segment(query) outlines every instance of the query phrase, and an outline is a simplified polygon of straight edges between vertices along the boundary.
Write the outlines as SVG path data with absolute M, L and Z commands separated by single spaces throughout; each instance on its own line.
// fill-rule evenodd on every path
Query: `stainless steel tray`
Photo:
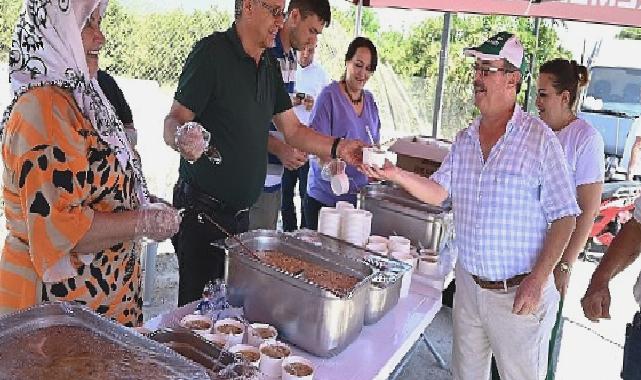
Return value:
M 240 356 L 236 356 L 228 351 L 219 349 L 191 331 L 181 328 L 158 330 L 150 335 L 150 339 L 168 346 L 185 357 L 203 366 L 211 371 L 211 377 L 213 380 L 224 379 L 246 379 L 258 377 L 258 372 L 256 368 L 251 366 L 242 364 Z
M 342 240 L 310 230 L 297 230 L 288 234 L 297 238 L 330 250 L 340 255 L 344 255 L 367 264 L 375 270 L 376 275 L 372 277 L 368 289 L 368 296 L 363 324 L 368 325 L 374 324 L 379 320 L 397 304 L 400 296 L 401 283 L 403 274 L 411 269 L 410 265 L 391 258 L 385 257 Z
M 374 272 L 368 265 L 314 245 L 274 231 L 257 230 L 242 234 L 238 236 L 251 250 L 277 250 L 293 257 L 297 257 L 336 271 L 354 276 L 360 281 L 346 294 L 338 294 L 319 287 L 293 275 L 268 266 L 246 253 L 235 241 L 228 239 L 228 267 L 227 278 L 229 302 L 235 306 L 244 305 L 245 316 L 248 320 L 272 324 L 277 328 L 283 339 L 317 356 L 330 357 L 340 352 L 357 337 L 363 326 L 369 284 Z
M 362 189 L 360 195 L 360 207 L 373 213 L 372 224 L 372 234 L 386 236 L 398 234 L 408 238 L 415 244 L 421 243 L 425 247 L 438 252 L 441 246 L 450 235 L 453 227 L 451 209 L 444 207 L 439 207 L 426 204 L 417 200 L 402 189 L 394 185 L 384 184 L 370 184 Z
M 152 360 L 162 363 L 176 375 L 170 379 L 210 379 L 205 370 L 201 367 L 189 361 L 163 345 L 153 341 L 130 329 L 109 320 L 80 305 L 57 302 L 38 305 L 0 318 L 0 346 L 8 339 L 44 328 L 58 326 L 68 326 L 88 329 L 114 343 L 147 356 Z

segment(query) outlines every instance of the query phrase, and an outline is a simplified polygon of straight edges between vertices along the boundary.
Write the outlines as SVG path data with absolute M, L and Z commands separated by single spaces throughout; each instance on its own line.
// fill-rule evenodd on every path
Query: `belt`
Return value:
M 240 209 L 232 207 L 212 196 L 199 190 L 194 186 L 183 180 L 179 180 L 179 185 L 187 198 L 192 201 L 204 206 L 212 211 L 234 216 L 237 217 L 243 213 L 249 211 L 249 208 Z
M 505 280 L 494 281 L 484 280 L 477 276 L 472 274 L 472 277 L 478 286 L 484 289 L 506 290 L 513 287 L 517 286 L 521 283 L 523 279 L 529 275 L 529 273 L 523 273 L 525 274 L 520 274 Z

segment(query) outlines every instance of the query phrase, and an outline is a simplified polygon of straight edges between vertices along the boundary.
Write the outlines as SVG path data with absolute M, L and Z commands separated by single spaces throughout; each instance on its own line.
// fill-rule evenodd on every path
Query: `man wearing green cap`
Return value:
M 369 176 L 395 181 L 423 202 L 439 205 L 447 198 L 451 199 L 456 231 L 455 243 L 458 253 L 456 272 L 457 291 L 455 295 L 453 314 L 454 336 L 452 362 L 454 379 L 476 380 L 489 378 L 491 354 L 495 354 L 501 378 L 505 380 L 543 380 L 546 374 L 548 344 L 558 306 L 559 294 L 554 285 L 552 273 L 568 241 L 580 210 L 576 202 L 571 179 L 561 146 L 554 134 L 541 120 L 523 111 L 516 102 L 522 79 L 523 47 L 514 34 L 501 32 L 477 47 L 465 49 L 464 54 L 474 58 L 474 101 L 481 114 L 469 127 L 459 132 L 449 154 L 437 172 L 428 179 L 402 170 L 388 163 L 381 169 L 368 169 Z

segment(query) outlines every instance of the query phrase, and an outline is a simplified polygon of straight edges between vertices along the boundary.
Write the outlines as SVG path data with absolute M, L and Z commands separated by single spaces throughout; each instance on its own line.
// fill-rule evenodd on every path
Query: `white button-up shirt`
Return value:
M 458 252 L 458 260 L 465 270 L 487 280 L 503 280 L 532 270 L 541 251 L 550 223 L 565 216 L 578 215 L 580 211 L 575 196 L 575 187 L 568 170 L 566 159 L 561 146 L 553 131 L 539 119 L 525 112 L 517 105 L 503 135 L 493 147 L 486 161 L 484 161 L 479 138 L 480 118 L 476 119 L 469 127 L 459 132 L 450 152 L 439 169 L 431 178 L 445 188 L 451 197 L 456 235 L 454 244 Z

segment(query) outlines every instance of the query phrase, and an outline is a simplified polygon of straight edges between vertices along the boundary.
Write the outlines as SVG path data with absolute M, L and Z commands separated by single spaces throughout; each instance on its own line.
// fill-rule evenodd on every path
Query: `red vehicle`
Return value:
M 631 181 L 605 182 L 603 188 L 601 204 L 599 212 L 591 231 L 583 257 L 588 258 L 595 253 L 604 253 L 616 234 L 625 223 L 631 218 L 634 207 L 634 201 L 641 193 L 641 182 Z

